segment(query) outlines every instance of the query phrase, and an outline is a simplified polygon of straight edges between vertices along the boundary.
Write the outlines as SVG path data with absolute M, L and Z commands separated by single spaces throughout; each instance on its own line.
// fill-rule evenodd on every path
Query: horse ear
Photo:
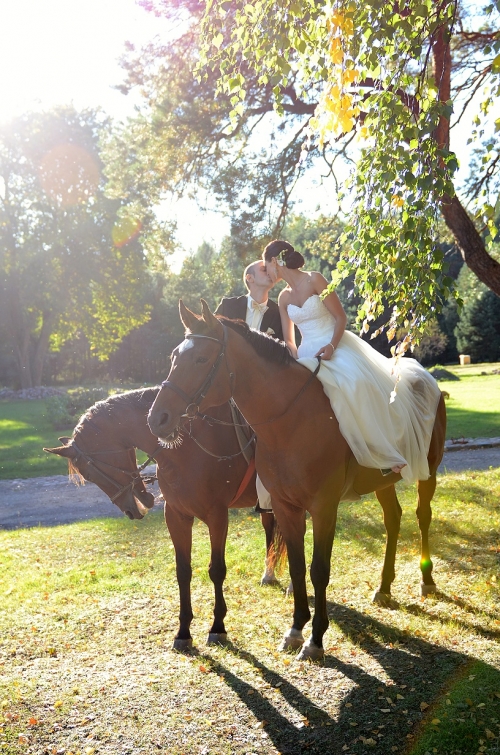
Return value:
M 186 307 L 181 298 L 179 301 L 179 312 L 181 321 L 186 329 L 193 331 L 200 324 L 200 318 L 194 313 Z
M 219 325 L 219 321 L 217 319 L 211 311 L 206 301 L 202 297 L 201 301 L 203 319 L 207 325 L 213 327 Z
M 71 444 L 55 448 L 43 448 L 44 451 L 70 459 L 74 459 L 77 455 L 76 451 Z
M 57 439 L 66 446 L 67 445 L 68 445 L 71 440 L 71 438 L 67 436 L 62 436 Z

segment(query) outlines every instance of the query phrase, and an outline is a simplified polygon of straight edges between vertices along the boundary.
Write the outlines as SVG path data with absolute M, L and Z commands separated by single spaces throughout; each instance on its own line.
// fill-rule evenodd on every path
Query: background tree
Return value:
M 489 116 L 497 95 L 499 59 L 498 7 L 493 4 L 474 6 L 474 13 L 451 1 L 409 0 L 403 4 L 339 0 L 331 4 L 296 3 L 292 0 L 276 5 L 274 0 L 228 3 L 221 0 L 208 4 L 201 30 L 203 68 L 199 82 L 189 78 L 198 54 L 200 4 L 153 0 L 143 4 L 154 12 L 171 16 L 182 14 L 185 32 L 168 48 L 152 44 L 140 56 L 131 51 L 126 62 L 128 77 L 123 89 L 140 86 L 144 93 L 144 107 L 137 125 L 135 164 L 144 174 L 157 163 L 157 190 L 175 189 L 174 174 L 185 185 L 190 182 L 209 187 L 228 202 L 229 209 L 263 223 L 263 233 L 273 234 L 281 227 L 290 203 L 290 193 L 300 172 L 322 156 L 333 173 L 336 160 L 350 151 L 358 166 L 351 192 L 351 235 L 358 242 L 341 273 L 346 274 L 356 265 L 356 285 L 366 303 L 361 313 L 367 324 L 384 307 L 378 292 L 383 281 L 392 290 L 396 304 L 390 335 L 400 319 L 418 328 L 438 299 L 446 298 L 451 281 L 445 270 L 437 235 L 437 214 L 440 209 L 468 266 L 493 290 L 500 294 L 500 267 L 489 251 L 490 238 L 497 232 L 492 217 L 498 185 L 498 151 L 493 134 L 499 123 Z M 448 150 L 450 126 L 466 117 L 473 108 L 480 173 L 467 183 L 461 202 L 450 179 L 457 162 Z M 472 216 L 465 210 L 462 201 L 477 202 Z M 488 90 L 478 107 L 479 94 L 486 86 Z M 309 149 L 301 150 L 308 132 Z M 265 212 L 277 202 L 273 216 Z M 452 103 L 456 112 L 450 124 Z
M 103 115 L 90 111 L 80 112 L 67 108 L 48 113 L 29 113 L 0 130 L 0 312 L 4 336 L 15 361 L 18 383 L 23 388 L 41 384 L 44 362 L 50 343 L 56 348 L 80 331 L 87 337 L 92 353 L 102 358 L 108 356 L 125 334 L 148 317 L 148 306 L 144 296 L 147 279 L 147 260 L 142 240 L 159 232 L 153 219 L 125 198 L 110 199 L 105 196 L 98 137 L 111 126 Z

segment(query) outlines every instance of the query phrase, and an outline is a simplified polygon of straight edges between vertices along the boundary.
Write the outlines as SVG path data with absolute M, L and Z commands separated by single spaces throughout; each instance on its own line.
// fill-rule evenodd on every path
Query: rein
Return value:
M 143 480 L 140 473 L 153 461 L 156 461 L 155 456 L 158 451 L 164 447 L 159 443 L 153 453 L 149 455 L 145 462 L 138 467 L 136 471 L 132 472 L 115 466 L 99 459 L 99 464 L 109 467 L 114 470 L 124 474 L 131 478 L 130 483 L 122 486 L 105 472 L 96 465 L 93 456 L 109 453 L 119 453 L 123 451 L 119 450 L 108 450 L 99 451 L 89 454 L 80 449 L 73 439 L 72 444 L 78 454 L 75 461 L 80 457 L 84 459 L 90 467 L 94 468 L 105 480 L 114 486 L 117 490 L 114 496 L 109 498 L 113 503 L 124 493 L 129 490 L 133 491 L 137 483 Z M 122 449 L 129 452 L 134 449 Z

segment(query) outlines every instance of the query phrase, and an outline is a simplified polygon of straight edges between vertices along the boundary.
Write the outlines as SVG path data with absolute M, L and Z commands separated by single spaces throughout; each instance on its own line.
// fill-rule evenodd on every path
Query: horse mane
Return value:
M 257 354 L 270 361 L 283 365 L 288 365 L 294 363 L 295 361 L 287 347 L 283 341 L 278 341 L 268 334 L 252 329 L 242 320 L 233 320 L 219 315 L 219 320 L 240 335 L 253 347 Z
M 104 400 L 100 400 L 86 410 L 81 416 L 73 432 L 73 437 L 82 429 L 85 423 L 92 423 L 92 420 L 102 413 L 106 413 L 110 417 L 125 404 L 144 404 L 150 408 L 160 389 L 159 385 L 151 388 L 142 388 L 127 392 L 110 396 Z

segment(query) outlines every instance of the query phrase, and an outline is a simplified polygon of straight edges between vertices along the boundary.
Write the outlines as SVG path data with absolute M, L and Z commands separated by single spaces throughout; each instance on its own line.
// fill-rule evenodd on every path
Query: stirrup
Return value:
M 389 468 L 390 469 L 380 469 L 382 476 L 387 476 L 393 473 L 393 470 Z

